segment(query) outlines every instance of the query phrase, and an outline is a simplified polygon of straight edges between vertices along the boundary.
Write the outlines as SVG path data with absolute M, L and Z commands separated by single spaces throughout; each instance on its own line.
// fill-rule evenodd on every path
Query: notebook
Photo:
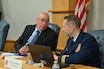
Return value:
M 54 61 L 53 55 L 50 47 L 49 46 L 37 45 L 28 45 L 29 51 L 31 54 L 33 61 L 37 63 L 41 62 L 41 60 L 45 60 L 46 64 L 46 66 L 52 66 Z

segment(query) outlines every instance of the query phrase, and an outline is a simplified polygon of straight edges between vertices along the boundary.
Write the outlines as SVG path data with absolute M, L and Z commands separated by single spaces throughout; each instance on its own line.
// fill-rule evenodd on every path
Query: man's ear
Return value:
M 71 32 L 75 29 L 74 28 L 71 24 L 69 28 Z

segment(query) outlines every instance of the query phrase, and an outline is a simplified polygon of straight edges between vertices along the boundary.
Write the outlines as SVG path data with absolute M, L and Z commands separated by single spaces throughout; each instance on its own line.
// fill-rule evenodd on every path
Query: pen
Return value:
M 27 43 L 23 46 L 27 48 L 28 47 L 28 43 Z

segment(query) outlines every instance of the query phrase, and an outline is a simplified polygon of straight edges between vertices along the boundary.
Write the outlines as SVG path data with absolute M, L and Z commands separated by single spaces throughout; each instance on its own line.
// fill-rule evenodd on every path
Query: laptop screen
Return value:
M 37 45 L 28 45 L 29 51 L 31 54 L 33 61 L 38 63 L 39 62 L 41 61 L 39 60 L 45 60 L 46 62 L 46 66 L 52 66 L 52 65 L 54 61 L 53 55 L 50 47 L 49 46 Z

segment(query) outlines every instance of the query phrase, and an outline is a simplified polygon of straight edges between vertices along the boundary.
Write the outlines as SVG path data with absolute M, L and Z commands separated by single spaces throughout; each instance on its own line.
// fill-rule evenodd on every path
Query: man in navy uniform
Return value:
M 81 23 L 79 18 L 77 16 L 73 15 L 68 15 L 70 16 L 66 16 L 64 19 L 63 24 L 63 29 L 67 36 L 69 36 L 69 40 L 68 38 L 66 46 L 65 48 L 59 56 L 55 55 L 54 54 L 54 59 L 58 61 L 59 59 L 59 62 L 67 64 L 78 64 L 89 65 L 98 67 L 100 66 L 99 51 L 98 45 L 97 42 L 94 37 L 87 33 L 83 32 L 80 28 Z

